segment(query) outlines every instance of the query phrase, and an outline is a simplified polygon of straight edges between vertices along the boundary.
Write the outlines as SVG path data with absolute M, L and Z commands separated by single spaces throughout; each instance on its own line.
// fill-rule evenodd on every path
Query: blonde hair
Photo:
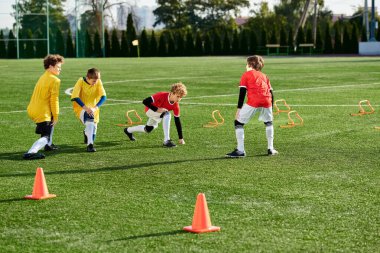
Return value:
M 171 89 L 171 93 L 175 94 L 181 97 L 185 97 L 187 94 L 187 89 L 185 85 L 181 82 L 176 83 L 172 84 Z
M 248 66 L 258 71 L 262 71 L 261 70 L 264 66 L 264 60 L 261 56 L 257 55 L 252 55 L 254 56 L 250 56 L 247 58 L 247 62 Z

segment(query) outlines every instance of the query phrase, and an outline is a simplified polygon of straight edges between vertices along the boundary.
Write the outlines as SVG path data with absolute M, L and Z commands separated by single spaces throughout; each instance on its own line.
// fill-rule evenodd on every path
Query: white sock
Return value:
M 139 125 L 132 127 L 128 127 L 127 131 L 130 133 L 137 132 L 145 132 L 145 125 Z
M 45 146 L 48 142 L 48 141 L 47 137 L 42 137 L 36 141 L 29 150 L 28 153 L 36 153 L 41 149 L 45 147 Z
M 85 129 L 85 133 L 87 137 L 87 145 L 92 144 L 93 144 L 93 137 L 95 126 L 94 122 L 86 121 L 85 124 L 86 128 Z
M 269 126 L 266 126 L 266 134 L 268 145 L 268 149 L 272 150 L 273 149 L 274 149 L 273 145 L 274 135 L 274 129 L 273 125 Z
M 53 142 L 53 139 L 54 127 L 52 127 L 50 136 L 49 140 L 48 145 L 51 146 Z
M 166 113 L 163 118 L 163 127 L 164 137 L 164 141 L 170 140 L 170 129 L 171 115 L 170 113 Z
M 245 152 L 244 143 L 244 128 L 237 128 L 236 130 L 235 128 L 235 132 L 237 141 L 237 147 L 238 151 Z

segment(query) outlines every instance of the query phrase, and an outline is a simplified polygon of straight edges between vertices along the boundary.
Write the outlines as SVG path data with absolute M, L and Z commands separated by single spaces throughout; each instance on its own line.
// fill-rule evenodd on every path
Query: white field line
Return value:
M 350 87 L 367 86 L 376 85 L 380 84 L 380 83 L 369 83 L 365 84 L 359 84 L 331 86 L 314 87 L 306 88 L 289 89 L 285 90 L 278 90 L 274 92 L 283 92 L 302 91 L 313 90 L 337 88 L 345 88 Z M 141 103 L 141 101 L 111 99 L 107 99 L 107 101 L 114 101 L 120 103 L 104 104 L 103 106 L 123 105 L 130 104 L 134 104 Z M 348 107 L 359 106 L 357 105 L 336 105 L 333 104 L 329 105 L 290 105 L 288 106 L 301 107 Z M 183 100 L 197 99 L 208 98 L 225 97 L 232 96 L 237 96 L 237 94 L 223 94 L 219 95 L 213 95 L 205 96 L 191 97 L 183 98 Z M 209 103 L 180 102 L 182 104 L 193 105 L 208 105 L 229 106 L 236 106 L 236 104 Z M 21 113 L 26 112 L 26 110 L 22 110 L 20 111 L 16 111 L 0 112 L 0 114 L 4 114 Z M 74 88 L 69 88 L 65 90 L 66 95 L 71 95 L 72 89 Z M 62 109 L 73 108 L 71 107 L 60 107 Z M 146 79 L 139 79 L 142 80 L 148 80 Z M 123 80 L 123 82 L 128 80 Z M 371 105 L 376 106 L 377 105 Z
M 158 78 L 138 79 L 131 79 L 112 81 L 107 81 L 103 83 L 106 84 L 112 84 L 118 83 L 137 82 L 150 81 L 169 80 L 173 80 L 192 79 L 200 79 L 219 78 L 224 78 L 224 76 L 199 76 L 195 77 L 194 76 L 190 77 L 174 77 L 170 78 L 166 77 Z

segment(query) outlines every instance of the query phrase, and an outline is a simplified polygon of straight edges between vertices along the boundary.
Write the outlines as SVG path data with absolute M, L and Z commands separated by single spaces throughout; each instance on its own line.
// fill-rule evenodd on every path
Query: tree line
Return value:
M 97 21 L 98 13 L 87 12 L 83 14 L 81 27 L 89 27 L 78 31 L 76 39 L 61 11 L 62 1 L 53 1 L 50 7 L 55 9 L 54 14 L 50 20 L 49 41 L 50 53 L 58 53 L 67 57 L 74 57 L 78 55 L 82 57 L 138 57 L 137 47 L 132 45 L 133 40 L 139 40 L 139 51 L 141 57 L 228 55 L 268 54 L 266 44 L 277 44 L 281 46 L 279 53 L 300 54 L 299 45 L 306 43 L 314 44 L 314 52 L 321 54 L 358 54 L 358 42 L 367 40 L 367 32 L 364 27 L 360 8 L 352 19 L 342 18 L 333 23 L 331 12 L 323 9 L 319 9 L 318 22 L 316 28 L 316 41 L 313 37 L 313 18 L 311 14 L 303 26 L 299 29 L 295 40 L 293 40 L 296 20 L 294 9 L 301 9 L 303 1 L 281 1 L 271 12 L 266 2 L 262 3 L 245 24 L 238 26 L 233 17 L 232 13 L 237 11 L 239 7 L 247 6 L 248 1 L 225 1 L 226 5 L 200 5 L 208 1 L 157 1 L 159 5 L 154 12 L 156 16 L 156 24 L 163 24 L 166 28 L 158 30 L 150 30 L 144 29 L 137 34 L 134 22 L 133 13 L 129 13 L 127 19 L 127 25 L 125 30 L 105 29 L 103 35 Z M 21 18 L 20 41 L 20 58 L 44 57 L 47 51 L 46 28 L 44 31 L 44 17 L 34 16 L 26 16 Z M 17 49 L 14 32 L 10 29 L 6 40 L 4 32 L 0 30 L 0 58 L 17 58 Z M 19 8 L 28 11 L 28 7 L 21 0 Z M 380 42 L 380 26 L 377 31 L 376 39 Z M 37 29 L 33 25 L 38 25 Z

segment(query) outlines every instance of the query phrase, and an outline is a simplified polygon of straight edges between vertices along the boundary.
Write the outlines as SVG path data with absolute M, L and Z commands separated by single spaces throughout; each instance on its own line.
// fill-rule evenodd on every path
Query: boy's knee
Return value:
M 146 125 L 144 129 L 146 133 L 149 133 L 153 131 L 155 127 L 154 126 L 150 126 Z
M 237 120 L 234 121 L 235 129 L 243 128 L 244 126 L 245 125 Z

